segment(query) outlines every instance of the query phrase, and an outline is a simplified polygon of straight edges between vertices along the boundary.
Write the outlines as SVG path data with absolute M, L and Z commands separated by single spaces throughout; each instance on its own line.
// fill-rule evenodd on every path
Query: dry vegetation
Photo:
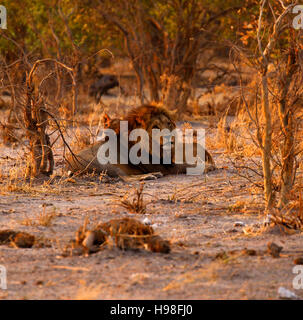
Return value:
M 72 26 L 73 13 L 67 14 L 66 3 L 57 11 L 64 34 L 53 28 L 53 15 L 49 10 L 50 41 L 57 52 L 48 51 L 45 42 L 39 54 L 27 51 L 11 34 L 1 31 L 0 38 L 15 48 L 6 56 L 0 54 L 0 151 L 0 263 L 9 271 L 8 290 L 0 290 L 0 298 L 9 299 L 277 299 L 279 287 L 286 287 L 303 299 L 302 291 L 292 289 L 293 265 L 302 264 L 303 201 L 302 196 L 303 73 L 302 30 L 291 29 L 291 10 L 295 2 L 248 1 L 247 9 L 239 9 L 236 2 L 221 12 L 214 12 L 212 6 L 207 16 L 199 1 L 174 1 L 164 5 L 162 14 L 179 11 L 176 25 L 174 14 L 160 25 L 161 16 L 145 9 L 136 1 L 131 5 L 119 0 L 113 13 L 111 1 L 104 1 L 103 12 L 97 7 L 102 23 L 119 35 L 116 40 L 126 44 L 124 52 L 97 48 L 92 55 L 77 43 L 77 32 Z M 179 128 L 204 128 L 206 132 L 206 147 L 215 160 L 217 169 L 201 176 L 174 175 L 163 177 L 156 173 L 139 176 L 112 178 L 103 173 L 71 173 L 66 170 L 66 159 L 96 141 L 104 125 L 105 114 L 120 119 L 142 102 L 165 105 L 174 116 Z M 236 41 L 218 22 L 231 23 L 234 11 L 249 15 L 248 8 L 252 8 L 251 24 L 246 23 L 234 33 L 241 37 Z M 103 74 L 113 75 L 116 83 L 100 96 L 93 91 Z M 228 50 L 220 45 L 220 31 L 228 38 L 225 42 Z M 62 53 L 64 40 L 68 42 L 68 59 Z M 129 15 L 129 22 L 121 12 Z

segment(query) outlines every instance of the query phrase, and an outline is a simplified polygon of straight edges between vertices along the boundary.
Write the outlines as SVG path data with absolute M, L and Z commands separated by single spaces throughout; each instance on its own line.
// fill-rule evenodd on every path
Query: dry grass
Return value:
M 39 216 L 37 220 L 38 224 L 39 225 L 43 226 L 48 227 L 52 225 L 54 219 L 58 216 L 55 212 L 47 213 L 45 210 L 45 205 L 43 208 L 43 211 Z
M 139 188 L 135 188 L 135 194 L 131 198 L 128 192 L 126 194 L 120 202 L 120 205 L 128 210 L 132 213 L 136 213 L 145 214 L 146 212 L 146 208 L 147 204 L 144 202 L 143 195 L 144 184 L 145 183 L 141 182 Z
M 34 195 L 39 194 L 61 194 L 61 181 L 57 182 L 56 187 L 50 184 L 54 182 L 53 177 L 41 176 L 37 177 L 37 179 L 29 178 L 27 176 L 27 169 L 29 166 L 30 159 L 23 160 L 21 155 L 16 159 L 11 159 L 11 161 L 7 160 L 8 161 L 0 166 L 0 194 L 23 193 Z
M 246 202 L 244 201 L 237 201 L 237 202 L 233 204 L 228 207 L 228 211 L 233 212 L 239 212 L 246 208 Z
M 186 272 L 178 277 L 172 281 L 161 290 L 163 291 L 180 290 L 184 287 L 189 284 L 194 284 L 198 282 L 208 283 L 207 284 L 207 285 L 214 284 L 219 278 L 220 272 L 219 272 L 222 268 L 222 263 L 218 262 L 210 262 L 206 268 L 200 268 L 196 271 L 192 272 Z
M 290 229 L 301 230 L 303 230 L 303 203 L 300 195 L 299 205 L 297 208 L 297 203 L 295 203 L 289 206 L 289 208 L 285 208 L 281 210 L 277 209 L 273 210 L 271 214 L 271 221 L 275 224 L 284 226 Z
M 96 285 L 97 284 L 93 284 L 87 285 L 84 281 L 80 281 L 81 286 L 80 287 L 77 292 L 74 298 L 74 300 L 94 300 L 99 299 L 101 298 L 102 290 L 102 284 Z
M 85 220 L 83 225 L 78 230 L 76 234 L 76 239 L 71 242 L 71 244 L 66 246 L 63 250 L 63 256 L 82 255 L 86 255 L 97 252 L 104 249 L 105 246 L 110 248 L 115 246 L 122 250 L 137 249 L 143 248 L 153 252 L 170 253 L 170 245 L 168 241 L 164 240 L 159 236 L 155 234 L 153 228 L 142 223 L 142 222 L 129 218 L 124 218 L 122 219 L 114 219 L 107 221 L 109 222 L 99 224 L 90 230 L 87 229 L 88 219 Z
M 35 218 L 30 218 L 28 217 L 21 221 L 21 224 L 27 226 L 41 226 L 48 227 L 52 226 L 54 219 L 59 216 L 58 215 L 55 211 L 55 210 L 52 212 L 46 212 L 46 207 L 47 206 L 43 205 L 43 211 Z
M 83 130 L 81 130 L 79 126 L 74 131 L 73 135 L 73 139 L 71 143 L 70 144 L 71 149 L 75 152 L 80 150 L 84 148 L 89 146 L 91 142 L 91 135 L 87 132 L 83 132 Z

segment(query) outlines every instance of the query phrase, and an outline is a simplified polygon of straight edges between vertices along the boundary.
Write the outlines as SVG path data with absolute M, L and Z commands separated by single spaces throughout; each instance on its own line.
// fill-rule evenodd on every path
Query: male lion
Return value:
M 118 164 L 102 164 L 98 161 L 97 156 L 98 150 L 106 141 L 99 141 L 89 147 L 82 150 L 74 156 L 68 158 L 68 169 L 74 172 L 80 171 L 85 172 L 95 172 L 100 173 L 105 172 L 110 176 L 114 177 L 132 175 L 140 175 L 150 173 L 160 172 L 164 175 L 182 173 L 186 173 L 186 168 L 191 167 L 195 167 L 195 165 L 185 163 L 181 164 L 175 163 L 174 144 L 172 141 L 172 145 L 171 164 L 163 164 L 163 151 L 161 147 L 160 152 L 160 164 L 153 164 L 150 160 L 148 165 L 140 163 L 135 165 L 128 161 L 128 164 L 119 163 L 120 157 L 120 119 L 110 119 L 106 114 L 104 124 L 104 129 L 108 128 L 114 130 L 117 135 L 117 153 Z M 133 129 L 144 129 L 148 134 L 150 140 L 149 147 L 149 155 L 151 160 L 152 154 L 152 129 L 167 129 L 171 132 L 177 127 L 168 111 L 164 108 L 150 105 L 143 105 L 133 109 L 121 120 L 128 121 L 128 136 Z M 209 152 L 205 149 L 205 171 L 215 170 L 215 164 Z M 194 156 L 198 147 L 202 148 L 198 143 L 193 144 Z M 138 142 L 128 141 L 128 150 Z M 183 159 L 186 158 L 184 153 Z M 183 152 L 186 150 L 183 147 Z

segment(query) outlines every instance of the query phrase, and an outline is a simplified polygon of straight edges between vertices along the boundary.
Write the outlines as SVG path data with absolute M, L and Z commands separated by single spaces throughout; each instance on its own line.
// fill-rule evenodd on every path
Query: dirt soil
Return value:
M 76 177 L 59 181 L 55 179 L 52 184 L 34 184 L 28 191 L 24 188 L 5 190 L 6 181 L 1 181 L 0 204 L 0 230 L 7 229 L 28 232 L 46 244 L 41 248 L 16 248 L 8 244 L 0 245 L 0 264 L 7 268 L 7 290 L 0 290 L 0 299 L 278 299 L 278 287 L 285 287 L 303 298 L 303 291 L 293 289 L 292 282 L 295 276 L 292 272 L 295 258 L 303 255 L 301 233 L 285 234 L 276 228 L 272 229 L 264 228 L 264 214 L 262 192 L 237 175 L 223 152 L 213 152 L 218 169 L 203 176 L 169 176 L 145 182 L 144 200 L 147 205 L 146 214 L 131 213 L 121 205 L 120 201 L 127 192 L 131 194 L 140 183 L 103 179 L 96 177 Z M 168 254 L 156 253 L 146 250 L 121 250 L 113 245 L 106 247 L 95 254 L 63 257 L 62 252 L 65 245 L 75 237 L 76 232 L 88 217 L 90 226 L 116 218 L 131 217 L 151 224 L 157 234 L 170 241 L 172 251 Z M 283 247 L 280 257 L 274 258 L 267 251 L 267 245 L 271 241 Z M 1 163 L 2 167 L 13 164 L 14 152 L 7 157 L 3 148 Z M 42 216 L 52 216 L 49 221 Z

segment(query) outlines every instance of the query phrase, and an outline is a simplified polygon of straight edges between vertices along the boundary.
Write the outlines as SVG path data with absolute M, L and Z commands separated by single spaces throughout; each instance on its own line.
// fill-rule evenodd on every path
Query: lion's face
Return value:
M 152 154 L 152 149 L 153 141 L 151 140 L 155 139 L 156 143 L 160 142 L 160 157 L 163 158 L 163 149 L 166 148 L 171 148 L 174 144 L 174 140 L 175 139 L 171 140 L 171 133 L 176 127 L 176 125 L 174 121 L 170 118 L 168 114 L 159 112 L 159 113 L 154 114 L 151 116 L 144 129 L 146 130 L 149 136 L 149 142 L 150 154 Z M 153 134 L 153 129 L 157 132 L 167 129 L 163 137 L 157 137 L 156 133 Z
M 171 132 L 172 131 L 176 128 L 176 124 L 175 123 L 167 114 L 160 113 L 154 115 L 150 118 L 148 123 L 146 123 L 146 125 L 145 129 L 148 133 L 150 137 L 152 134 L 152 129 L 161 129 L 159 130 L 167 129 Z

